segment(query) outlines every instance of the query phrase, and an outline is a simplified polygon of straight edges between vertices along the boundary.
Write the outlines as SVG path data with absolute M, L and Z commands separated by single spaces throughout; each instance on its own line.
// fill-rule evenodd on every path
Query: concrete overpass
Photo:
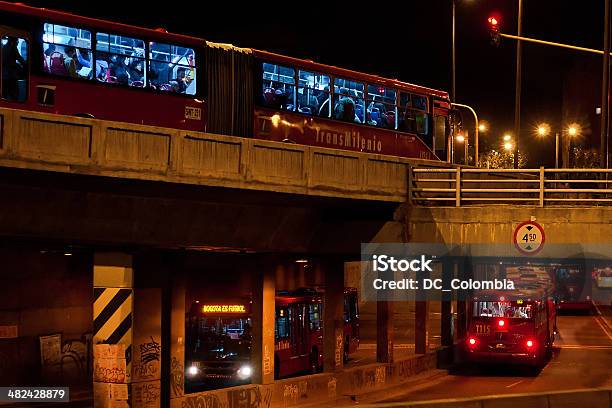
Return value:
M 344 369 L 341 354 L 342 298 L 344 262 L 359 260 L 360 242 L 451 242 L 472 243 L 507 242 L 516 222 L 534 217 L 550 231 L 549 242 L 569 242 L 568 228 L 575 234 L 591 232 L 593 242 L 601 242 L 609 233 L 611 213 L 606 207 L 584 209 L 500 206 L 456 207 L 466 192 L 453 191 L 451 184 L 462 187 L 461 174 L 442 181 L 452 195 L 451 208 L 412 201 L 420 182 L 414 177 L 413 166 L 457 171 L 452 167 L 423 161 L 224 136 L 5 109 L 0 109 L 0 166 L 1 170 L 0 236 L 7 248 L 29 248 L 24 257 L 12 257 L 11 270 L 19 268 L 25 257 L 37 259 L 47 253 L 86 250 L 81 267 L 70 266 L 70 274 L 84 266 L 82 282 L 96 288 L 96 298 L 84 296 L 78 303 L 98 314 L 95 303 L 103 293 L 128 289 L 131 294 L 131 332 L 124 345 L 134 347 L 133 359 L 139 359 L 138 346 L 151 339 L 163 348 L 153 377 L 132 368 L 134 395 L 155 395 L 152 406 L 245 406 L 262 407 L 327 402 L 406 383 L 414 373 L 436 366 L 436 356 L 428 352 L 428 306 L 419 301 L 415 308 L 415 358 L 393 361 L 393 307 L 382 301 L 376 306 L 377 365 Z M 244 258 L 231 258 L 243 269 L 236 279 L 251 277 L 247 286 L 254 296 L 254 385 L 186 395 L 183 388 L 185 336 L 184 312 L 190 284 L 189 275 L 205 279 L 211 271 L 230 276 L 233 271 L 216 267 L 219 256 Z M 270 350 L 274 350 L 274 293 L 278 283 L 326 285 L 325 349 L 327 373 L 274 382 Z M 14 311 L 0 314 L 5 325 L 42 312 L 38 306 L 23 306 L 18 294 L 30 292 L 38 280 L 25 277 L 22 290 L 5 298 Z M 451 302 L 441 304 L 442 345 L 451 345 Z M 479 174 L 473 184 L 486 187 L 493 180 L 504 180 L 506 187 L 520 184 L 506 176 Z M 312 258 L 311 271 L 296 270 L 295 256 Z M 33 336 L 39 329 L 29 322 L 23 336 Z M 60 319 L 67 309 L 62 303 L 52 319 Z M 96 335 L 94 326 L 93 343 L 109 340 Z

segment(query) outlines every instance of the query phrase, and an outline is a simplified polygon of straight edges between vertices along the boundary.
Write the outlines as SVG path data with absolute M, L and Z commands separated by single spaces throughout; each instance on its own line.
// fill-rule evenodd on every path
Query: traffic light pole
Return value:
M 521 40 L 519 39 L 516 46 L 516 71 L 515 94 L 515 118 L 514 125 L 515 143 L 514 166 L 515 170 L 519 168 L 519 147 L 520 139 L 521 107 L 521 73 L 522 69 L 521 60 L 522 53 Z M 517 33 L 519 38 L 522 36 L 522 0 L 518 0 L 518 18 Z
M 600 145 L 600 167 L 608 169 L 609 165 L 608 153 L 609 111 L 609 86 L 610 64 L 610 0 L 605 0 L 604 23 L 604 42 L 603 63 L 602 86 L 602 99 L 601 122 Z
M 453 103 L 456 99 L 456 0 L 452 0 L 452 73 L 451 96 L 451 100 Z

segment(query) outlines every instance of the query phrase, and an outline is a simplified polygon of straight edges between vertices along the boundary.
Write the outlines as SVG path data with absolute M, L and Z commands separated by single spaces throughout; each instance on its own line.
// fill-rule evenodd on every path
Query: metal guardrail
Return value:
M 552 205 L 612 205 L 612 169 L 580 169 L 576 168 L 560 169 L 494 169 L 460 168 L 440 168 L 409 166 L 409 200 L 416 205 L 442 205 L 449 204 L 459 207 L 468 204 L 514 204 L 518 203 L 542 207 Z

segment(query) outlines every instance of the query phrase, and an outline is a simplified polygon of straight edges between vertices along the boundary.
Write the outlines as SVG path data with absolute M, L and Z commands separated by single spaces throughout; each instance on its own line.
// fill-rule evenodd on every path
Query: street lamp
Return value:
M 561 131 L 561 136 L 566 135 L 572 138 L 576 137 L 580 135 L 582 131 L 580 125 L 576 123 L 571 123 L 566 128 Z M 547 123 L 544 122 L 539 124 L 536 128 L 536 134 L 541 137 L 545 137 L 551 134 L 551 126 Z M 559 168 L 559 159 L 560 137 L 560 132 L 556 131 L 555 134 L 555 168 Z M 564 166 L 568 166 L 569 162 L 569 150 L 570 148 L 569 143 L 572 141 L 564 139 L 566 142 L 566 147 L 568 148 L 563 150 L 568 154 L 566 156 L 564 153 Z
M 575 124 L 570 124 L 567 129 L 567 131 L 568 135 L 572 137 L 577 136 L 580 134 L 581 129 L 579 125 L 574 123 Z
M 512 142 L 508 141 L 504 143 L 504 149 L 508 151 L 509 151 L 513 150 L 514 146 L 514 144 Z
M 485 121 L 480 121 L 478 128 L 480 132 L 484 133 L 488 131 L 489 127 L 488 123 Z
M 507 134 L 504 134 L 503 138 L 504 142 L 509 142 L 512 138 L 512 137 L 509 133 L 505 133 Z
M 464 164 L 466 165 L 470 164 L 468 162 L 468 148 L 469 144 L 468 141 L 468 137 L 462 133 L 461 133 L 457 135 L 455 139 L 457 143 L 463 143 L 464 145 Z

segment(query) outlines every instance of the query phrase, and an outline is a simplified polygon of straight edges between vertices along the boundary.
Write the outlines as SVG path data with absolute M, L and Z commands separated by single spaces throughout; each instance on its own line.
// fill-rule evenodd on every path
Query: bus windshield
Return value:
M 250 356 L 251 334 L 251 318 L 201 317 L 198 322 L 195 339 L 194 346 L 192 350 L 195 355 L 204 360 L 229 360 L 248 359 Z
M 517 302 L 503 301 L 475 301 L 473 309 L 473 317 L 494 317 L 517 318 L 529 319 L 533 317 L 532 306 L 531 304 L 518 304 Z

